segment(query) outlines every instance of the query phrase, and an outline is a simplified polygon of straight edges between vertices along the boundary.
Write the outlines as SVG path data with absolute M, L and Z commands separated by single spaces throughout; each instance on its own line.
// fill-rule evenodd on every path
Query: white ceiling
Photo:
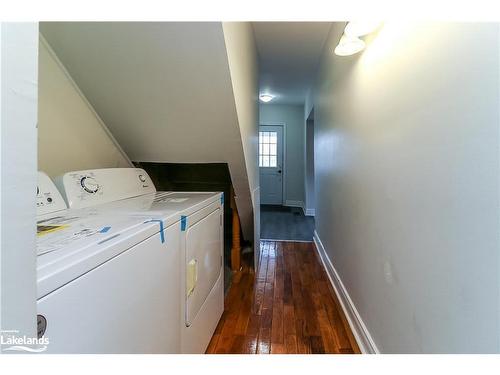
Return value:
M 271 103 L 294 104 L 303 104 L 307 92 L 313 81 L 326 38 L 332 25 L 330 22 L 252 22 L 260 61 L 260 93 L 270 93 L 277 96 Z

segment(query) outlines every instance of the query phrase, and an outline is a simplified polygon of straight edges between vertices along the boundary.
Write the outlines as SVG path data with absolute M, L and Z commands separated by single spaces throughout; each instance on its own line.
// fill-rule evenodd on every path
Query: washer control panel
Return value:
M 57 188 L 50 178 L 43 172 L 38 172 L 38 180 L 36 190 L 36 198 L 37 216 L 43 215 L 62 210 L 66 209 L 67 207 L 65 202 Z
M 69 172 L 56 178 L 55 182 L 61 192 L 70 208 L 83 208 L 118 200 L 156 192 L 156 190 L 149 176 L 143 169 L 135 168 L 109 168 L 107 169 L 102 169 L 78 171 Z

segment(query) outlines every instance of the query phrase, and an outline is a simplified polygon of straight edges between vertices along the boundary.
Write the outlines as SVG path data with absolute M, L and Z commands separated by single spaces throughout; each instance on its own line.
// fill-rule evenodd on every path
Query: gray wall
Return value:
M 316 139 L 316 221 L 318 235 L 370 334 L 381 352 L 500 352 L 499 284 L 499 28 L 497 24 L 393 24 L 387 23 L 362 54 L 350 57 L 337 57 L 332 52 L 342 32 L 341 25 L 332 29 L 325 47 L 314 92 Z
M 312 118 L 307 120 L 305 126 L 305 186 L 304 185 L 305 193 L 305 200 L 306 214 L 310 216 L 314 216 L 314 211 L 316 206 L 315 199 L 315 190 L 314 161 L 314 119 Z
M 304 107 L 300 105 L 272 104 L 260 104 L 260 124 L 264 124 L 285 123 L 286 129 L 286 142 L 285 187 L 285 199 L 290 205 L 303 204 L 304 200 L 304 116 Z

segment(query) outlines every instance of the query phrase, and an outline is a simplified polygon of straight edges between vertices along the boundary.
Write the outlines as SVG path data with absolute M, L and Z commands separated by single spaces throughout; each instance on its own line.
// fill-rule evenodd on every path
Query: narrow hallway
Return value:
M 261 241 L 261 265 L 257 275 L 252 268 L 245 267 L 239 283 L 233 284 L 226 297 L 225 310 L 207 350 L 209 354 L 218 353 L 247 354 L 336 353 L 345 354 L 359 352 L 338 302 L 319 260 L 312 243 Z
M 271 17 L 268 3 L 234 19 L 253 17 L 245 22 L 230 21 L 214 6 L 199 20 L 168 20 L 141 21 L 112 16 L 118 19 L 55 17 L 56 21 L 4 22 L 0 24 L 1 81 L 0 154 L 0 353 L 87 354 L 167 354 L 186 371 L 182 362 L 200 363 L 200 373 L 207 370 L 202 362 L 218 362 L 225 373 L 233 360 L 239 372 L 271 371 L 269 361 L 279 363 L 281 372 L 335 372 L 339 362 L 364 362 L 361 356 L 327 356 L 313 357 L 247 356 L 245 366 L 240 356 L 215 356 L 199 361 L 173 354 L 382 354 L 380 362 L 391 355 L 426 354 L 500 354 L 500 22 L 410 19 L 377 12 L 341 14 L 336 7 L 314 19 L 307 14 L 313 5 L 296 9 L 298 16 L 286 17 L 285 7 L 277 5 L 278 17 Z

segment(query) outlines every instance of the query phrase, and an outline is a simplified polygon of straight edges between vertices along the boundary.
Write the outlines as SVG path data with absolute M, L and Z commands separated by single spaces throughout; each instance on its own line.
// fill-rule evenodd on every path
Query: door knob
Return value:
M 276 171 L 280 174 L 283 172 L 280 170 Z

